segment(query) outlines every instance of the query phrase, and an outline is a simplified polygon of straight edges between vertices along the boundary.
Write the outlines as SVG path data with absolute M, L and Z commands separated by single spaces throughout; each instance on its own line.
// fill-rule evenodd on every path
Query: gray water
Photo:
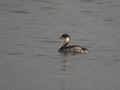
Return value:
M 0 90 L 120 90 L 120 0 L 0 0 Z M 63 42 L 57 38 L 63 33 L 67 33 L 71 35 L 71 40 L 70 44 L 80 45 L 85 47 L 90 50 L 90 54 L 81 54 L 73 55 L 67 54 L 69 55 L 62 54 L 57 51 L 59 47 Z

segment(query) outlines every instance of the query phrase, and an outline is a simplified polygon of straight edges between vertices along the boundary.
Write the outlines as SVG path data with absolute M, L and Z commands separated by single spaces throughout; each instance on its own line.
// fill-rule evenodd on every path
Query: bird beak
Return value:
M 60 39 L 62 39 L 62 37 L 57 38 Z

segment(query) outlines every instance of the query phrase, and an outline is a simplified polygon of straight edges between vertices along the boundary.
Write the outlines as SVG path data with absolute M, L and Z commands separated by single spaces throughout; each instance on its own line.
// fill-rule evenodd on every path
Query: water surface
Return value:
M 59 0 L 3 0 L 0 3 L 0 90 L 120 90 L 120 30 L 120 0 Z M 59 47 L 62 43 L 62 41 L 58 39 L 63 33 L 67 33 L 71 35 L 71 40 L 70 44 L 80 45 L 85 47 L 90 50 L 90 54 L 79 54 L 75 55 L 65 54 L 58 53 L 57 51 Z

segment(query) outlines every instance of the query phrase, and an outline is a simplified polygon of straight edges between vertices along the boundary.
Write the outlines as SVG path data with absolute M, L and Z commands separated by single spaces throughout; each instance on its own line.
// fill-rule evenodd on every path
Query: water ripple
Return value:
M 111 5 L 108 7 L 120 7 L 120 5 Z
M 80 12 L 87 13 L 91 13 L 91 11 L 82 11 Z
M 102 2 L 97 2 L 99 3 L 95 3 L 98 4 L 105 4 Z
M 86 2 L 94 2 L 96 0 L 81 0 L 79 1 Z
M 37 56 L 47 56 L 44 54 L 37 54 Z
M 115 21 L 111 18 L 107 18 L 105 19 L 103 20 L 105 21 Z
M 8 53 L 8 55 L 23 55 L 23 53 L 15 52 L 11 53 Z
M 48 0 L 31 0 L 34 1 L 45 2 L 51 2 Z
M 54 43 L 59 43 L 61 42 L 55 41 L 48 41 L 42 40 L 39 42 L 43 42 Z
M 114 59 L 114 61 L 120 61 L 120 59 Z
M 20 13 L 27 14 L 29 12 L 25 11 L 11 11 L 9 12 L 16 13 Z

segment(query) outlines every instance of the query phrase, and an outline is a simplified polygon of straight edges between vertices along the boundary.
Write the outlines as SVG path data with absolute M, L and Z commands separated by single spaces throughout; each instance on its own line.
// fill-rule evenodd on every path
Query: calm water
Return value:
M 1 0 L 0 3 L 0 90 L 120 90 L 120 0 Z M 63 42 L 57 38 L 64 33 L 68 33 L 71 37 L 71 43 L 69 44 L 74 44 L 84 46 L 90 50 L 90 54 L 68 55 L 61 54 L 57 52 L 58 48 Z

